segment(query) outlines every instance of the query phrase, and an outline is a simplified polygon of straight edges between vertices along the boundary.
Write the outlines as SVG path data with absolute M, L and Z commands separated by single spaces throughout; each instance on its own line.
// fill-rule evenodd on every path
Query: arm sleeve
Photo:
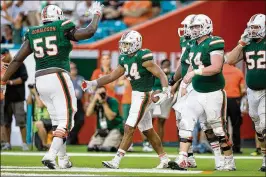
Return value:
M 74 36 L 74 34 L 76 31 L 77 30 L 75 25 L 72 21 L 71 23 L 71 20 L 66 20 L 62 22 L 61 27 L 62 31 L 64 32 L 64 36 L 68 39 L 72 41 L 77 41 Z
M 142 63 L 149 60 L 153 60 L 153 56 L 152 52 L 148 49 L 143 49 L 142 52 L 141 57 Z
M 28 78 L 28 76 L 26 68 L 24 64 L 22 64 L 19 70 L 20 70 L 20 76 L 23 82 L 25 82 Z

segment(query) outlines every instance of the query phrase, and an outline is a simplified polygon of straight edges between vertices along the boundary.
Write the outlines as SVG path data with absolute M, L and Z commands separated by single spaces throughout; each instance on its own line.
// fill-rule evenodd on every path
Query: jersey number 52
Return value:
M 257 56 L 263 56 L 261 57 L 260 57 L 256 60 L 255 60 L 250 57 L 256 54 L 255 51 L 249 51 L 251 52 L 246 52 L 246 60 L 248 69 L 255 69 L 253 68 L 260 69 L 266 69 L 266 58 L 265 51 L 259 51 L 257 52 Z
M 35 51 L 34 53 L 36 58 L 40 58 L 44 57 L 45 53 L 43 52 L 46 52 L 48 56 L 52 56 L 57 55 L 58 51 L 57 45 L 55 44 L 51 44 L 52 41 L 56 41 L 56 36 L 50 36 L 48 37 L 35 39 L 33 40 L 34 50 Z M 43 47 L 43 43 L 45 43 L 45 50 Z

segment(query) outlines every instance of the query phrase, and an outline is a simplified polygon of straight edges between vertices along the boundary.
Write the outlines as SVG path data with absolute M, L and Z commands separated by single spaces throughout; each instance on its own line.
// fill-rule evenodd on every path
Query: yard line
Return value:
M 45 154 L 45 152 L 1 152 L 1 155 L 14 156 L 44 156 Z M 96 157 L 112 157 L 116 154 L 114 153 L 68 153 L 69 156 L 79 156 Z M 158 158 L 158 155 L 156 154 L 126 154 L 126 157 L 145 157 Z M 262 156 L 255 157 L 253 156 L 234 156 L 234 159 L 244 159 L 261 160 L 262 158 Z M 214 156 L 213 156 L 196 155 L 194 156 L 198 159 L 214 159 Z M 168 157 L 173 158 L 174 158 L 178 155 L 168 155 Z
M 89 174 L 54 174 L 56 173 L 52 174 L 54 173 L 45 174 L 41 173 L 43 174 L 37 173 L 23 173 L 25 174 L 21 173 L 9 173 L 3 172 L 5 173 L 1 173 L 1 176 L 99 176 L 99 175 Z M 101 175 L 102 176 L 110 176 L 108 175 Z
M 1 166 L 1 172 L 49 172 L 53 171 L 58 172 L 91 172 L 93 173 L 98 172 L 104 173 L 108 172 L 121 173 L 148 173 L 173 174 L 199 174 L 203 172 L 204 171 L 182 171 L 166 169 L 131 169 L 126 168 L 124 169 L 118 169 L 98 168 L 81 168 L 75 167 L 68 169 L 62 169 L 50 170 L 46 168 L 40 167 L 23 167 L 13 166 L 13 168 L 10 167 L 12 166 Z

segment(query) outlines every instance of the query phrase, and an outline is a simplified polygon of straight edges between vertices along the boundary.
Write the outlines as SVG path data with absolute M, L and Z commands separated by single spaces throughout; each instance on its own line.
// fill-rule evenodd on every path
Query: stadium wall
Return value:
M 151 49 L 156 54 L 155 57 L 156 61 L 158 62 L 166 57 L 170 59 L 174 64 L 173 70 L 174 70 L 176 61 L 180 51 L 179 38 L 177 35 L 177 30 L 182 20 L 189 14 L 200 14 L 200 13 L 208 15 L 212 19 L 214 26 L 214 34 L 224 38 L 226 47 L 225 46 L 226 51 L 231 50 L 236 44 L 244 30 L 247 22 L 251 16 L 257 13 L 265 13 L 266 1 L 200 1 L 194 3 L 191 5 L 175 11 L 140 25 L 134 27 L 131 29 L 138 30 L 143 36 L 143 47 Z M 117 66 L 118 42 L 122 33 L 120 33 L 100 41 L 87 45 L 76 46 L 75 48 L 81 50 L 86 49 L 95 50 L 99 50 L 99 53 L 106 52 L 110 52 L 112 56 L 112 66 Z M 177 130 L 175 124 L 175 119 L 174 114 L 172 111 L 170 118 L 166 123 L 165 142 L 173 142 L 177 141 Z M 83 128 L 79 136 L 81 144 L 87 144 L 95 128 L 92 121 L 87 119 Z M 241 135 L 243 139 L 247 139 L 254 138 L 254 132 L 251 125 L 252 124 L 251 119 L 244 115 L 241 131 L 246 130 Z M 134 137 L 134 142 L 140 142 L 141 140 L 139 133 L 136 133 Z M 98 62 L 98 66 L 100 66 L 100 62 Z

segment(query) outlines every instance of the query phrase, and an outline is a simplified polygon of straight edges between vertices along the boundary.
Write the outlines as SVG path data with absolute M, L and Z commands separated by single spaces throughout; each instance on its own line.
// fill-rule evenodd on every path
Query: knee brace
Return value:
M 212 129 L 209 129 L 205 131 L 205 134 L 208 141 L 210 143 L 217 141 L 218 141 L 218 138 L 214 133 Z
M 224 136 L 220 136 L 218 137 L 219 141 L 219 142 L 221 146 L 222 151 L 227 151 L 231 149 L 232 145 L 232 144 L 228 138 L 229 137 Z M 226 144 L 226 146 L 222 146 L 222 144 Z
M 179 130 L 179 134 L 180 142 L 187 143 L 192 143 L 192 139 L 193 139 L 192 135 L 192 131 L 183 130 Z
M 256 132 L 258 140 L 261 142 L 265 142 L 264 141 L 265 135 L 264 137 L 265 133 L 264 135 Z M 266 133 L 266 129 L 262 130 Z
M 53 137 L 58 137 L 63 139 L 63 143 L 67 142 L 66 141 L 66 140 L 68 133 L 65 128 L 60 127 L 56 126 L 54 126 L 52 127 L 53 131 Z

